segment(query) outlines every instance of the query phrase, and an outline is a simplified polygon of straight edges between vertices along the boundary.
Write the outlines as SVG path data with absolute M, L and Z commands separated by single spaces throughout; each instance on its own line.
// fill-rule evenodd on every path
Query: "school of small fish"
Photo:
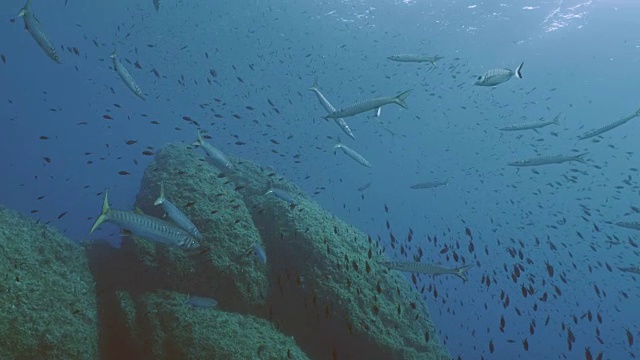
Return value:
M 634 339 L 640 332 L 639 320 L 607 329 L 608 314 L 596 303 L 565 298 L 567 287 L 600 300 L 615 296 L 625 305 L 638 301 L 638 289 L 616 288 L 610 283 L 623 276 L 640 278 L 639 252 L 640 208 L 630 204 L 630 211 L 605 221 L 604 211 L 585 205 L 596 196 L 584 195 L 577 206 L 545 209 L 542 202 L 529 204 L 509 198 L 514 191 L 528 191 L 536 198 L 559 196 L 569 187 L 611 187 L 610 195 L 602 203 L 638 201 L 637 168 L 629 151 L 616 160 L 630 164 L 621 181 L 596 185 L 591 172 L 606 172 L 608 164 L 600 155 L 602 141 L 615 151 L 621 146 L 605 136 L 640 116 L 640 110 L 578 135 L 563 126 L 580 120 L 561 118 L 562 113 L 554 109 L 555 118 L 522 119 L 496 127 L 475 123 L 479 143 L 492 151 L 503 138 L 516 140 L 522 145 L 511 152 L 494 155 L 496 163 L 488 170 L 516 178 L 510 186 L 487 195 L 486 202 L 509 203 L 519 210 L 503 214 L 505 222 L 529 233 L 528 239 L 514 237 L 503 231 L 498 215 L 486 214 L 492 234 L 474 235 L 464 219 L 458 229 L 447 223 L 437 235 L 425 235 L 418 242 L 410 226 L 405 239 L 397 239 L 390 222 L 389 206 L 384 203 L 386 241 L 378 234 L 378 253 L 369 252 L 386 271 L 405 271 L 416 291 L 435 300 L 431 310 L 455 315 L 457 307 L 471 307 L 486 328 L 470 328 L 470 324 L 460 324 L 470 338 L 483 331 L 493 338 L 480 350 L 475 342 L 473 353 L 482 358 L 498 357 L 502 347 L 526 356 L 537 347 L 543 355 L 545 344 L 536 341 L 536 331 L 552 332 L 565 339 L 567 352 L 548 358 L 606 359 L 608 349 L 621 346 L 630 358 L 636 358 Z M 356 84 L 357 75 L 345 74 L 340 87 L 322 93 L 317 82 L 336 75 L 317 70 L 328 60 L 309 51 L 304 58 L 268 50 L 240 65 L 233 64 L 224 74 L 211 66 L 224 54 L 215 47 L 196 55 L 187 45 L 170 48 L 173 58 L 185 55 L 200 59 L 188 75 L 179 74 L 180 69 L 151 65 L 164 50 L 161 40 L 147 44 L 146 49 L 117 53 L 115 48 L 126 49 L 137 20 L 117 28 L 118 39 L 110 44 L 85 36 L 85 41 L 103 53 L 102 59 L 118 77 L 101 96 L 118 96 L 145 104 L 173 98 L 161 99 L 163 88 L 170 84 L 194 99 L 190 86 L 208 86 L 207 100 L 196 104 L 198 115 L 140 113 L 116 103 L 99 116 L 99 122 L 138 121 L 148 119 L 150 131 L 160 126 L 165 115 L 189 126 L 193 147 L 203 149 L 208 163 L 222 171 L 234 171 L 234 165 L 221 148 L 257 149 L 291 164 L 295 175 L 311 182 L 313 175 L 296 173 L 299 164 L 321 153 L 339 155 L 331 172 L 346 168 L 351 174 L 368 177 L 353 188 L 364 201 L 366 192 L 382 191 L 370 175 L 381 152 L 343 143 L 339 137 L 297 133 L 295 121 L 279 128 L 276 121 L 303 103 L 315 109 L 310 118 L 332 120 L 351 143 L 372 136 L 408 142 L 411 138 L 391 130 L 400 122 L 414 119 L 424 124 L 426 117 L 407 105 L 443 97 L 423 82 L 368 89 Z M 515 118 L 515 111 L 494 99 L 490 105 L 477 100 L 483 91 L 494 91 L 495 99 L 502 95 L 495 90 L 513 86 L 526 97 L 541 93 L 537 88 L 524 89 L 523 62 L 514 68 L 495 68 L 481 72 L 459 57 L 448 59 L 444 56 L 400 52 L 375 59 L 361 56 L 390 72 L 386 77 L 425 64 L 429 72 L 421 76 L 447 75 L 442 88 L 473 93 L 461 110 L 474 105 L 476 117 L 486 117 L 484 107 L 498 105 L 505 118 Z M 110 208 L 107 190 L 95 193 L 104 196 L 101 214 L 92 222 L 91 234 L 103 223 L 112 223 L 145 239 L 186 250 L 197 249 L 203 236 L 183 211 L 189 206 L 176 206 L 161 184 L 155 205 L 162 207 L 169 220 Z M 413 182 L 402 185 L 402 189 L 423 190 L 410 193 L 417 199 L 442 191 L 465 193 L 483 191 L 464 187 L 484 184 L 482 171 L 466 170 L 464 178 L 426 175 L 430 171 L 417 167 Z M 295 86 L 287 88 L 287 97 L 279 97 L 253 80 L 260 73 L 283 68 L 284 58 L 303 61 L 308 71 L 290 76 L 302 82 L 317 78 L 309 90 L 315 95 L 321 109 Z M 51 61 L 64 66 L 61 55 L 81 55 L 79 47 L 59 46 L 46 34 L 53 24 L 35 17 L 32 0 L 28 0 L 18 15 L 24 23 L 24 29 Z M 475 282 L 488 297 L 484 303 L 454 297 L 451 285 L 468 290 Z M 270 188 L 263 194 L 294 208 L 300 205 L 297 197 L 282 189 Z M 552 149 L 545 145 L 550 137 L 574 140 L 579 149 Z M 184 302 L 194 307 L 211 308 L 218 304 L 214 299 L 189 296 Z M 267 265 L 267 252 L 257 243 L 245 252 Z M 229 134 L 224 122 L 247 122 L 246 133 Z M 84 152 L 87 167 L 106 158 L 98 149 Z M 136 158 L 116 174 L 126 180 L 140 163 Z M 560 314 L 555 310 L 554 302 L 570 301 L 574 314 Z M 150 4 L 158 15 L 170 10 L 168 4 L 153 0 Z M 490 306 L 501 310 L 500 318 L 480 319 Z M 556 222 L 540 224 L 535 220 L 538 213 L 552 214 Z M 613 250 L 635 255 L 636 263 L 622 262 Z M 156 148 L 146 144 L 139 153 L 146 158 L 154 156 Z M 592 253 L 585 259 L 572 256 L 579 245 Z M 593 325 L 593 333 L 573 332 L 585 322 Z M 127 138 L 119 146 L 129 147 L 140 146 L 139 139 Z M 294 142 L 303 137 L 316 139 L 313 147 Z M 312 194 L 320 196 L 328 191 L 326 184 L 320 184 Z M 252 28 L 247 35 L 268 49 Z M 43 166 L 51 166 L 55 158 L 43 155 Z M 357 102 L 334 106 L 343 96 Z M 37 138 L 44 143 L 55 140 L 45 133 Z M 74 125 L 88 126 L 97 120 L 86 119 Z M 573 348 L 578 339 L 584 345 L 584 352 Z M 270 6 L 262 15 L 275 19 Z M 407 158 L 393 156 L 396 163 L 409 162 Z M 526 109 L 539 105 L 533 101 L 524 104 Z M 216 148 L 206 139 L 219 138 Z M 0 59 L 6 66 L 8 57 L 2 52 Z M 56 217 L 59 221 L 69 213 L 65 210 Z M 581 229 L 570 233 L 568 223 Z M 339 45 L 340 51 L 347 51 L 350 45 Z M 246 102 L 261 97 L 261 104 Z M 172 129 L 178 132 L 185 130 L 176 124 Z M 552 174 L 561 174 L 552 180 L 544 177 Z M 458 79 L 472 76 L 476 82 Z M 105 143 L 106 152 L 116 150 Z M 217 93 L 235 97 L 227 100 Z M 595 277 L 603 271 L 608 278 Z M 445 207 L 444 203 L 424 206 Z M 470 207 L 464 211 L 482 212 Z M 238 95 L 228 95 L 231 88 Z M 544 263 L 533 259 L 545 257 Z M 229 105 L 239 101 L 243 106 Z

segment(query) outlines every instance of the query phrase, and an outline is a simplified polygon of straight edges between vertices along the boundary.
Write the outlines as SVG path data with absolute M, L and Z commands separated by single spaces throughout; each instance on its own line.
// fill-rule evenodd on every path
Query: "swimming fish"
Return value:
M 558 114 L 553 120 L 545 121 L 540 121 L 525 123 L 509 125 L 499 130 L 503 131 L 515 131 L 535 129 L 541 128 L 550 125 L 560 125 L 558 120 L 561 114 Z
M 628 228 L 631 229 L 640 230 L 640 222 L 617 222 L 616 225 L 622 227 Z
M 398 62 L 412 62 L 417 63 L 428 62 L 435 66 L 436 62 L 444 57 L 435 55 L 437 56 L 430 57 L 422 55 L 410 54 L 399 54 L 395 55 L 387 56 L 387 59 Z
M 164 210 L 167 214 L 176 224 L 184 230 L 188 232 L 193 236 L 198 239 L 202 238 L 201 234 L 197 228 L 183 212 L 179 209 L 165 197 L 164 186 L 161 182 L 161 189 L 159 197 L 154 201 L 154 206 L 161 205 Z
M 640 274 L 640 266 L 632 266 L 628 267 L 619 267 L 618 269 L 624 272 L 628 272 L 638 274 Z
M 213 308 L 217 306 L 218 302 L 218 301 L 212 298 L 203 297 L 195 296 L 188 295 L 186 301 L 185 299 L 185 303 L 193 307 L 198 308 Z
M 23 18 L 24 24 L 26 29 L 37 43 L 41 49 L 45 52 L 47 56 L 57 63 L 60 63 L 60 59 L 55 47 L 43 30 L 39 21 L 31 12 L 30 8 L 32 0 L 28 0 L 18 15 L 18 16 Z
M 192 249 L 200 246 L 191 235 L 182 229 L 160 219 L 150 216 L 129 211 L 113 210 L 110 208 L 108 200 L 108 188 L 106 191 L 101 213 L 94 224 L 91 229 L 90 234 L 94 232 L 102 223 L 109 222 L 129 231 L 138 236 L 157 242 L 186 249 Z
M 479 86 L 495 86 L 499 84 L 503 83 L 511 79 L 514 75 L 521 80 L 522 76 L 521 71 L 524 62 L 517 67 L 515 71 L 505 68 L 497 69 L 493 69 L 486 72 L 483 75 L 479 76 L 475 84 Z
M 334 145 L 333 150 L 334 148 L 334 155 L 336 150 L 336 149 L 340 149 L 347 155 L 360 164 L 366 167 L 372 167 L 371 163 L 367 160 L 364 157 L 354 150 L 343 144 L 339 142 L 338 144 Z
M 285 191 L 280 189 L 274 188 L 270 188 L 265 194 L 265 196 L 271 194 L 272 194 L 278 198 L 287 202 L 291 205 L 295 206 L 297 203 L 294 199 L 292 195 Z
M 113 65 L 115 70 L 123 81 L 132 92 L 139 97 L 144 100 L 145 100 L 144 94 L 139 86 L 133 77 L 126 68 L 121 62 L 118 57 L 115 50 L 111 53 L 110 58 L 112 59 Z
M 207 142 L 205 142 L 200 131 L 198 129 L 198 139 L 191 145 L 196 146 L 201 146 L 209 157 L 219 169 L 230 169 L 233 167 L 230 161 L 222 151 L 216 148 Z
M 390 269 L 417 273 L 421 273 L 433 275 L 443 275 L 448 274 L 457 276 L 466 282 L 468 279 L 466 273 L 473 265 L 468 265 L 455 268 L 450 268 L 442 266 L 442 265 L 425 263 L 415 262 L 385 261 L 379 263 Z
M 589 153 L 581 153 L 583 154 L 568 156 L 564 155 L 548 156 L 538 157 L 520 160 L 506 164 L 506 165 L 519 167 L 536 166 L 552 164 L 558 164 L 566 162 L 577 161 L 582 163 L 586 163 L 583 157 Z
M 325 119 L 336 118 L 342 118 L 357 115 L 370 110 L 376 110 L 385 105 L 394 103 L 408 110 L 408 107 L 405 100 L 411 92 L 413 90 L 407 90 L 395 96 L 385 97 L 380 97 L 359 102 L 337 110 L 330 113 L 329 115 L 325 116 Z
M 448 178 L 444 180 L 437 180 L 429 182 L 418 183 L 411 186 L 410 185 L 410 189 L 425 189 L 437 187 L 445 185 L 448 185 L 449 181 L 449 178 Z
M 640 108 L 636 112 L 618 120 L 608 124 L 602 127 L 589 131 L 582 135 L 577 138 L 580 140 L 582 140 L 594 137 L 602 134 L 624 124 L 634 118 L 640 116 Z
M 262 264 L 266 264 L 267 260 L 267 256 L 265 251 L 263 247 L 259 244 L 255 242 L 249 250 L 249 253 L 252 253 Z
M 316 80 L 313 85 L 308 89 L 314 93 L 327 113 L 332 113 L 336 111 L 335 107 L 331 104 L 319 90 L 317 80 Z M 343 118 L 334 118 L 335 123 L 350 137 L 355 140 L 355 136 Z
M 159 11 L 160 3 L 160 1 L 158 0 L 153 0 L 153 4 L 155 9 L 157 10 L 155 11 Z

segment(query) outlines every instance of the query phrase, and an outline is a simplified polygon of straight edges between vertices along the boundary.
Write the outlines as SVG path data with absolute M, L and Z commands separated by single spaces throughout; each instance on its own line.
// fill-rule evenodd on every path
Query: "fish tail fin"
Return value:
M 317 78 L 316 78 L 311 86 L 311 87 L 308 88 L 308 90 L 313 91 L 317 91 L 319 87 L 318 80 Z
M 411 92 L 412 90 L 410 89 L 399 94 L 393 99 L 395 103 L 406 109 L 408 109 L 408 107 L 405 101 L 405 100 Z
M 155 200 L 154 205 L 155 206 L 162 204 L 166 199 L 165 197 L 164 186 L 164 185 L 161 181 L 160 188 L 160 193 L 159 197 Z
M 522 79 L 522 77 L 521 70 L 524 64 L 524 62 L 522 62 L 517 68 L 515 72 L 516 77 L 520 79 Z
M 198 139 L 191 145 L 194 146 L 200 146 L 203 142 L 203 140 L 202 135 L 200 129 L 199 128 L 197 132 L 198 136 Z
M 466 273 L 469 269 L 473 267 L 473 265 L 467 265 L 465 266 L 459 267 L 454 269 L 454 275 L 458 276 L 459 277 L 464 281 L 468 281 L 468 279 Z
M 561 113 L 560 113 L 554 118 L 553 123 L 556 125 L 560 125 L 559 120 L 559 119 L 561 115 Z
M 29 13 L 32 0 L 27 0 L 24 6 L 20 11 L 18 15 L 18 17 L 23 17 L 27 15 Z
M 586 164 L 588 162 L 583 157 L 589 153 L 587 152 L 580 154 L 576 156 L 575 155 L 575 160 L 582 163 Z
M 110 211 L 109 203 L 108 198 L 108 189 L 106 189 L 102 208 L 100 216 L 97 219 L 92 227 L 90 231 L 90 234 L 94 232 L 96 228 L 100 226 L 100 225 L 108 220 L 108 215 Z

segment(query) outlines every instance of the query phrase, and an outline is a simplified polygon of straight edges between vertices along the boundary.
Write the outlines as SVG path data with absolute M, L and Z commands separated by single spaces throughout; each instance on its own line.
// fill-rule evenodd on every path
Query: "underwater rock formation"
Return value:
M 243 196 L 248 209 L 252 209 L 253 220 L 263 239 L 269 259 L 269 270 L 271 284 L 269 318 L 280 325 L 283 332 L 292 336 L 311 358 L 366 359 L 450 359 L 448 353 L 436 335 L 435 329 L 428 317 L 428 312 L 419 295 L 399 273 L 389 271 L 377 262 L 386 260 L 375 241 L 326 212 L 293 185 L 270 170 L 266 170 L 247 161 L 236 163 L 235 171 L 229 175 L 236 183 L 245 185 Z M 293 203 L 264 194 L 270 188 L 285 190 L 293 199 Z
M 132 337 L 142 350 L 138 359 L 160 360 L 165 359 L 251 359 L 259 360 L 275 359 L 290 359 L 303 360 L 308 358 L 298 347 L 293 339 L 282 334 L 268 321 L 251 316 L 222 311 L 216 308 L 194 306 L 188 303 L 186 295 L 169 292 L 155 292 L 134 301 L 125 293 L 118 293 L 119 301 Z
M 0 273 L 3 279 L 0 284 L 0 359 L 98 359 L 98 331 L 95 288 L 82 247 L 75 244 L 48 226 L 39 223 L 27 217 L 0 207 Z
M 152 205 L 160 192 L 160 183 L 164 184 L 166 197 L 186 214 L 203 236 L 200 248 L 188 251 L 177 248 L 171 248 L 140 239 L 123 242 L 123 251 L 131 253 L 141 259 L 144 267 L 143 272 L 154 272 L 162 276 L 157 288 L 217 298 L 226 309 L 239 312 L 255 312 L 262 308 L 267 297 L 268 285 L 266 268 L 251 255 L 252 244 L 261 244 L 261 239 L 246 208 L 237 186 L 215 167 L 207 163 L 197 151 L 183 145 L 168 145 L 156 155 L 154 162 L 146 169 L 135 206 L 151 216 L 163 217 L 162 207 Z
M 217 354 L 217 346 L 227 349 L 225 343 L 209 343 L 211 334 L 223 334 L 227 325 L 232 333 L 224 341 L 237 342 L 250 350 L 251 360 L 271 349 L 279 349 L 265 358 L 283 359 L 282 350 L 297 351 L 296 345 L 312 359 L 437 360 L 450 358 L 429 318 L 429 313 L 419 295 L 400 273 L 390 271 L 378 262 L 386 260 L 377 242 L 325 211 L 293 185 L 270 169 L 264 169 L 248 161 L 232 159 L 233 167 L 224 173 L 205 161 L 195 150 L 183 145 L 169 145 L 157 153 L 155 161 L 146 170 L 136 204 L 146 214 L 161 217 L 164 211 L 152 205 L 164 183 L 166 197 L 186 213 L 204 236 L 201 248 L 194 251 L 159 245 L 143 239 L 125 239 L 122 249 L 107 249 L 95 243 L 88 252 L 99 289 L 107 288 L 100 298 L 100 319 L 110 330 L 102 329 L 101 348 L 112 350 L 117 343 L 124 352 L 104 354 L 105 359 L 119 359 L 125 354 L 139 358 L 153 354 L 159 358 L 168 354 L 190 358 L 189 347 L 199 346 L 205 354 Z M 268 339 L 262 340 L 266 347 L 243 338 L 243 333 L 233 333 L 237 323 L 256 331 L 251 323 L 257 322 L 291 338 L 281 347 L 270 345 Z M 218 305 L 212 309 L 199 309 L 185 303 L 187 295 L 216 299 Z M 265 247 L 267 260 L 253 256 L 251 248 L 255 243 Z

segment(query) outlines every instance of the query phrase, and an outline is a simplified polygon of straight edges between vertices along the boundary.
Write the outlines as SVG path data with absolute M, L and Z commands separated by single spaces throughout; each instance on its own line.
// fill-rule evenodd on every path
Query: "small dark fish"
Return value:
M 40 136 L 39 139 L 42 140 L 47 140 L 50 138 L 46 136 Z
M 118 174 L 120 175 L 124 175 L 122 176 L 126 175 L 130 175 L 130 173 L 126 171 L 119 171 Z
M 2 62 L 6 64 L 6 56 L 4 54 L 0 54 L 0 58 L 2 61 Z
M 110 115 L 106 114 L 102 116 L 104 117 L 103 118 L 107 120 L 111 120 L 113 119 Z
M 148 151 L 146 150 L 141 153 L 146 156 L 151 156 L 155 154 L 151 151 Z
M 126 143 L 126 145 L 132 145 L 137 143 L 137 140 L 127 140 Z
M 59 220 L 63 218 L 68 212 L 64 212 L 60 214 L 57 218 Z
M 634 342 L 633 334 L 631 333 L 629 329 L 625 329 L 627 338 L 630 347 L 631 346 L 632 346 Z

